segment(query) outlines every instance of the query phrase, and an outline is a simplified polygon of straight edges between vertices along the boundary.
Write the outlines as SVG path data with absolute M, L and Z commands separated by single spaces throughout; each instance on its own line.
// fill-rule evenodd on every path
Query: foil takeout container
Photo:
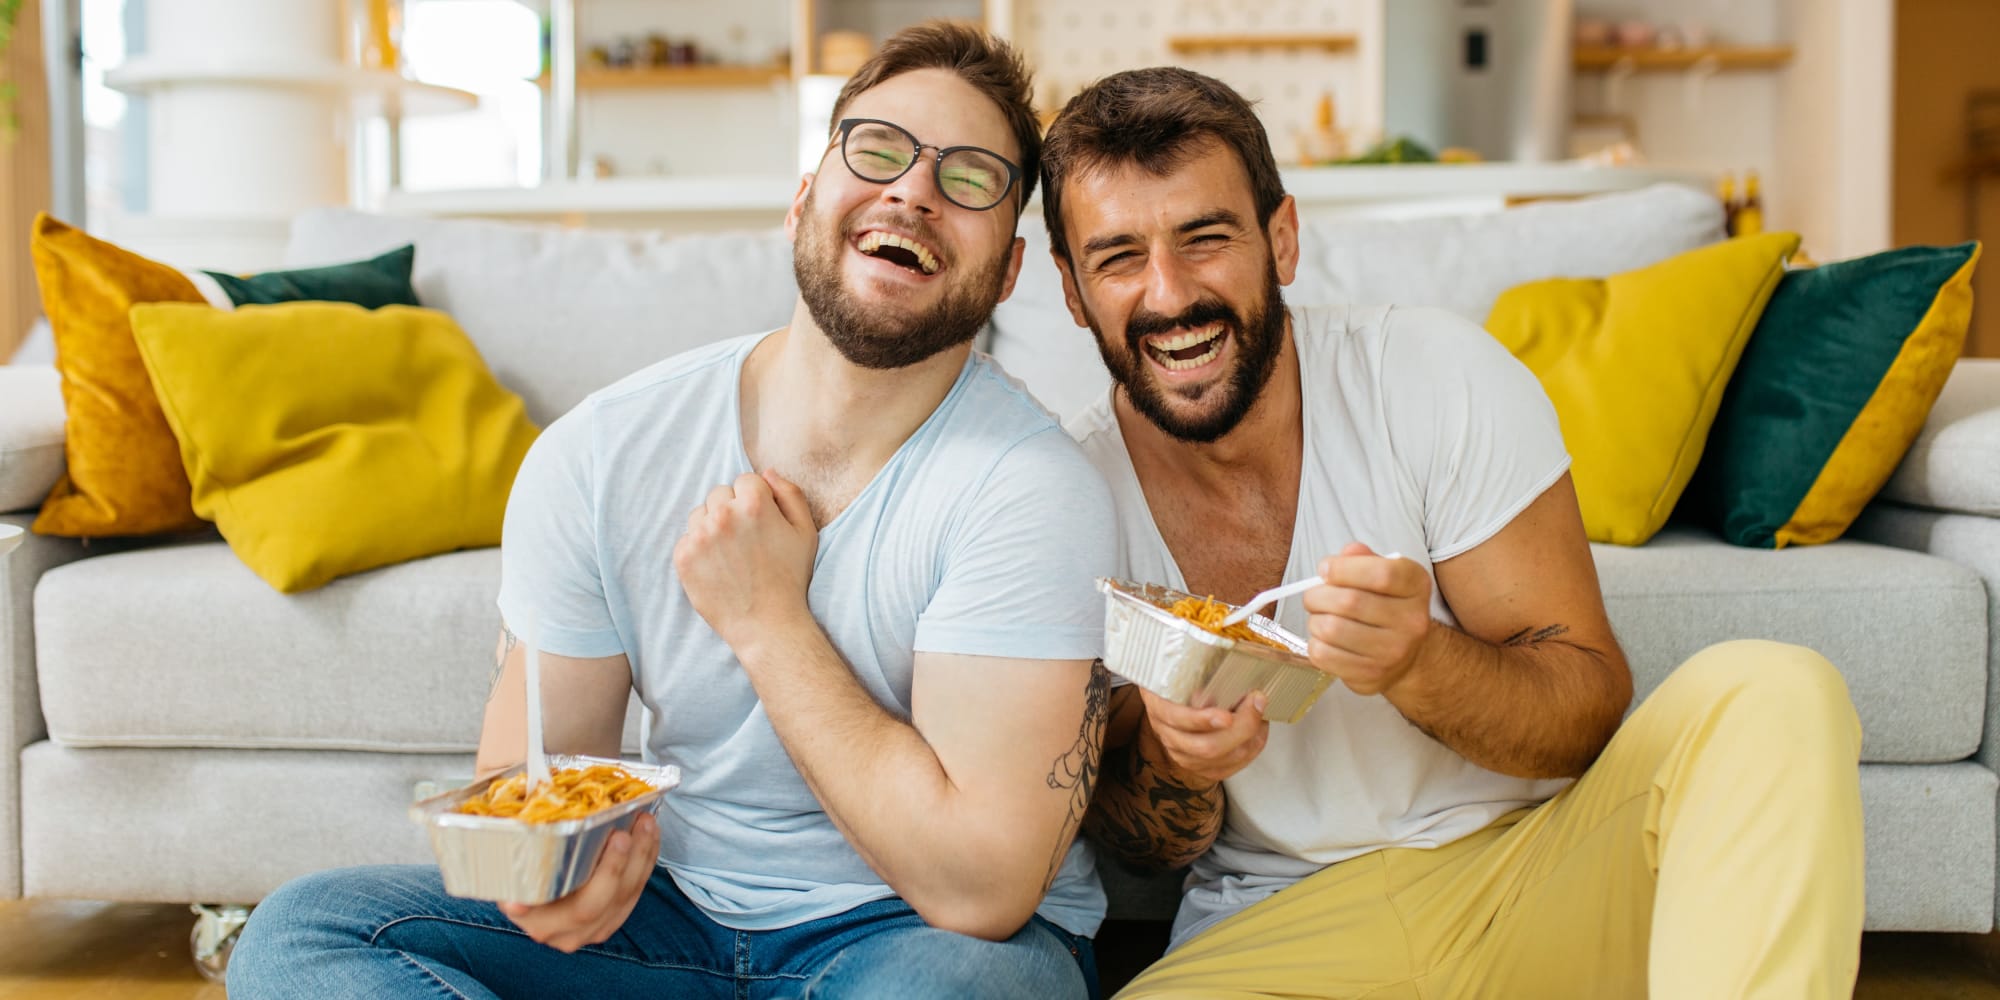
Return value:
M 460 804 L 484 794 L 492 784 L 524 771 L 524 764 L 466 786 L 416 802 L 410 809 L 411 819 L 425 826 L 448 893 L 465 898 L 529 904 L 545 903 L 571 893 L 586 881 L 612 832 L 630 828 L 641 813 L 656 813 L 665 794 L 680 783 L 679 767 L 575 755 L 549 755 L 551 770 L 603 764 L 617 765 L 653 787 L 651 791 L 580 818 L 536 824 L 505 818 L 462 814 L 454 811 Z
M 1302 718 L 1331 682 L 1331 676 L 1313 666 L 1306 655 L 1307 643 L 1262 615 L 1253 615 L 1245 622 L 1253 631 L 1281 645 L 1283 649 L 1222 637 L 1166 610 L 1176 601 L 1197 596 L 1159 585 L 1100 578 L 1097 587 L 1106 595 L 1105 664 L 1109 670 L 1175 703 L 1209 705 L 1231 708 L 1250 691 L 1263 691 L 1267 699 L 1266 718 L 1274 722 L 1295 722 Z

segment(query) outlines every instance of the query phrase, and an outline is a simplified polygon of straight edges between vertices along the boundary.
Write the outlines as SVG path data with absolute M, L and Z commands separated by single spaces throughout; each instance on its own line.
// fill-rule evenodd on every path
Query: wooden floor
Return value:
M 226 1000 L 223 988 L 202 978 L 189 959 L 188 940 L 193 918 L 185 906 L 112 904 L 54 901 L 0 902 L 0 1000 Z M 1864 939 L 1862 979 L 1855 995 L 1860 1000 L 2000 1000 L 2000 936 L 1871 934 Z

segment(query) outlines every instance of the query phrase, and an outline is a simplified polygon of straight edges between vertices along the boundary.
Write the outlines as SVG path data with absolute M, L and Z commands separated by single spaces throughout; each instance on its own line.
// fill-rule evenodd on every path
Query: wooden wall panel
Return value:
M 49 115 L 39 0 L 25 0 L 10 45 L 0 61 L 0 79 L 12 84 L 16 130 L 9 136 L 0 136 L 0 363 L 10 357 L 42 311 L 29 257 L 28 236 L 35 214 L 49 207 L 51 196 Z

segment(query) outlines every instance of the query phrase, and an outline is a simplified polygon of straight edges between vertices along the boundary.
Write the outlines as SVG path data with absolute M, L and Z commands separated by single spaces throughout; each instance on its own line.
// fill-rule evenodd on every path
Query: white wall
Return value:
M 1707 76 L 1684 73 L 1580 74 L 1575 95 L 1578 114 L 1630 114 L 1637 125 L 1639 144 L 1649 163 L 1711 172 L 1757 170 L 1763 180 L 1767 228 L 1801 232 L 1808 254 L 1827 261 L 1881 249 L 1889 245 L 1889 105 L 1892 92 L 1893 0 L 1583 0 L 1578 13 L 1640 18 L 1658 24 L 1700 24 L 1721 43 L 1794 46 L 1794 60 L 1782 70 L 1725 72 Z
M 1281 166 L 1299 161 L 1298 133 L 1312 125 L 1317 102 L 1324 91 L 1333 92 L 1340 127 L 1355 131 L 1357 140 L 1373 141 L 1382 130 L 1380 51 L 1382 0 L 1273 0 L 1263 3 L 1239 3 L 1226 0 L 1176 0 L 1140 4 L 1128 0 L 1022 0 L 1016 3 L 1012 35 L 1036 70 L 1038 104 L 1057 108 L 1090 82 L 1119 70 L 1175 63 L 1221 78 L 1255 103 Z M 1285 49 L 1239 50 L 1179 55 L 1168 48 L 1167 39 L 1174 35 L 1286 33 L 1356 33 L 1361 39 L 1356 50 L 1339 53 Z

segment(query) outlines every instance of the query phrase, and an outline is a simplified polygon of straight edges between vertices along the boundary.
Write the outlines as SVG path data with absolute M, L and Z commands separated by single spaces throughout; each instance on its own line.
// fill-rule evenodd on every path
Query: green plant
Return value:
M 13 82 L 0 79 L 0 139 L 11 140 L 18 130 L 18 121 L 15 104 L 16 88 Z M 26 0 L 0 0 L 0 66 L 4 66 L 6 58 L 20 11 Z

